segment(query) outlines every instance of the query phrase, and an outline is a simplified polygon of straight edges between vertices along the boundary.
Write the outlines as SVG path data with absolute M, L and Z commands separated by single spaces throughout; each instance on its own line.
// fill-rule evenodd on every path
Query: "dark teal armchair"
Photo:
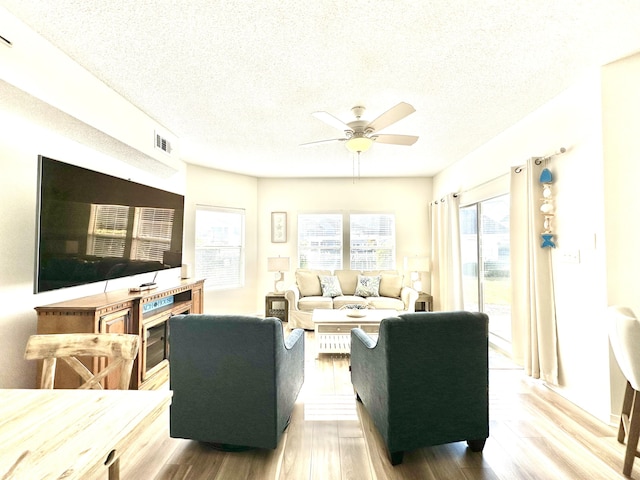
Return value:
M 351 330 L 351 380 L 357 396 L 371 417 L 388 449 L 392 465 L 396 465 L 402 462 L 404 452 L 418 448 L 466 440 L 472 451 L 482 451 L 489 434 L 488 393 L 488 316 L 482 313 L 460 312 L 425 312 L 403 314 L 398 317 L 384 319 L 381 323 L 377 342 L 360 329 Z
M 242 447 L 275 449 L 283 432 L 287 426 L 297 397 L 304 380 L 304 330 L 294 329 L 285 337 L 280 319 L 232 315 L 215 315 L 191 314 L 174 316 L 169 320 L 170 368 L 170 388 L 174 391 L 170 412 L 170 437 L 193 439 L 214 444 L 221 448 L 233 450 Z

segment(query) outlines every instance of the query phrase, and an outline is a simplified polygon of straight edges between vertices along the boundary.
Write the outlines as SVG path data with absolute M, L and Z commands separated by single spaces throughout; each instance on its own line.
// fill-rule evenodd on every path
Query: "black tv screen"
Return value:
M 35 293 L 177 267 L 181 266 L 184 206 L 184 196 L 40 156 L 38 174 L 38 218 Z

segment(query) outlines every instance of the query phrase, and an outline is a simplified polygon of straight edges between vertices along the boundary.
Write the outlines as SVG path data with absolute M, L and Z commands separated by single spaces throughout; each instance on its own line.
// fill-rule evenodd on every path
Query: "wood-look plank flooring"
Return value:
M 295 406 L 291 421 L 276 450 L 252 450 L 234 453 L 218 451 L 196 441 L 169 438 L 166 429 L 147 442 L 146 454 L 131 461 L 122 478 L 158 480 L 375 480 L 413 479 L 438 480 L 496 480 L 574 480 L 623 479 L 621 471 L 625 447 L 616 441 L 616 429 L 600 422 L 540 383 L 527 377 L 493 352 L 490 373 L 490 436 L 482 453 L 472 453 L 463 442 L 406 451 L 402 465 L 391 467 L 386 450 L 365 409 L 355 400 L 349 373 L 349 357 L 344 355 L 322 355 L 316 359 L 313 332 L 306 332 L 305 382 Z M 640 459 L 637 459 L 632 477 L 640 480 Z

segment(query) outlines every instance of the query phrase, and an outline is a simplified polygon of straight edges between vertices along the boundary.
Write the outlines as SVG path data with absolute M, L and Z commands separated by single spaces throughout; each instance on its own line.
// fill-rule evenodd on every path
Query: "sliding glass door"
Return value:
M 511 338 L 511 310 L 510 299 L 511 295 L 509 245 L 509 195 L 503 195 L 488 200 L 465 206 L 460 209 L 461 248 L 463 277 L 463 297 L 465 310 L 486 312 L 489 317 L 489 330 L 494 342 L 501 343 L 510 348 Z

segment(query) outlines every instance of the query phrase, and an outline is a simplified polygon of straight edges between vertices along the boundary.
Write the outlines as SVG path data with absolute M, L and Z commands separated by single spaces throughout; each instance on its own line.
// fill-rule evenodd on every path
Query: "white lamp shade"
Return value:
M 268 257 L 268 272 L 276 272 L 289 271 L 290 267 L 290 261 L 289 257 Z
M 430 272 L 430 258 L 426 256 L 412 256 L 410 257 L 404 257 L 404 265 L 406 271 L 417 272 Z
M 410 278 L 412 282 L 412 287 L 419 292 L 422 291 L 421 272 L 429 272 L 430 268 L 430 260 L 428 256 L 417 256 L 404 257 L 404 263 L 405 271 L 410 271 Z

